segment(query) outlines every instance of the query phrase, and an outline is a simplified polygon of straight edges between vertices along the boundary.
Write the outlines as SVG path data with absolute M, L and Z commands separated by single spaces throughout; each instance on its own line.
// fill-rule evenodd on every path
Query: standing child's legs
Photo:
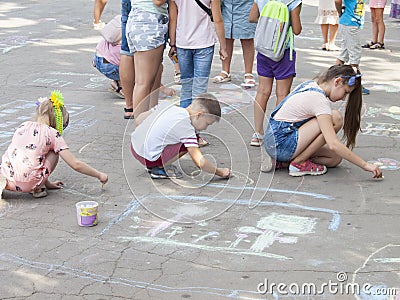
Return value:
M 337 35 L 338 30 L 338 26 L 337 24 L 335 25 L 329 25 L 329 50 L 332 51 L 339 51 L 340 49 L 340 47 L 336 46 L 335 43 Z
M 243 86 L 246 87 L 254 87 L 255 85 L 255 81 L 253 73 L 253 67 L 255 51 L 254 50 L 254 39 L 240 39 L 241 43 L 243 55 L 245 71 L 244 81 Z
M 194 69 L 194 77 L 192 93 L 192 99 L 193 99 L 200 94 L 207 92 L 209 79 L 214 52 L 214 46 L 195 50 L 193 59 Z
M 189 49 L 177 48 L 178 57 L 179 65 L 181 73 L 180 80 L 182 85 L 180 99 L 180 106 L 185 108 L 191 104 L 192 98 L 192 92 L 194 72 L 194 65 L 193 50 Z
M 152 88 L 153 87 L 158 70 L 161 63 L 164 46 L 162 45 L 157 48 L 151 50 L 145 51 L 139 51 L 135 53 L 135 85 L 133 93 L 133 100 L 134 114 L 135 118 L 143 112 L 147 111 L 150 104 L 150 100 L 149 96 Z
M 320 27 L 321 27 L 321 31 L 323 39 L 323 43 L 322 50 L 328 50 L 328 37 L 329 25 L 327 24 L 321 24 Z
M 128 44 L 126 37 L 126 26 L 129 15 L 131 8 L 131 4 L 130 0 L 121 0 L 121 31 L 122 35 L 121 46 L 121 54 L 119 67 L 121 87 L 124 92 L 125 100 L 125 111 L 124 118 L 127 119 L 133 118 L 133 92 L 135 79 L 134 60 L 133 53 L 131 53 Z
M 95 30 L 99 30 L 103 28 L 105 24 L 106 23 L 101 22 L 101 20 L 100 19 L 107 2 L 107 0 L 95 0 L 94 7 L 94 18 L 93 25 Z
M 293 76 L 280 80 L 276 79 L 276 95 L 277 99 L 276 104 L 277 106 L 290 92 L 293 80 Z
M 226 47 L 227 53 L 228 55 L 226 59 L 222 61 L 222 71 L 224 71 L 229 74 L 230 74 L 230 68 L 232 59 L 234 44 L 234 39 L 228 39 L 227 37 L 226 42 Z M 220 76 L 226 79 L 227 75 L 223 73 L 220 73 L 219 76 Z M 215 81 L 215 78 L 214 79 Z
M 254 122 L 255 132 L 262 136 L 264 132 L 263 124 L 267 105 L 270 96 L 272 91 L 273 83 L 274 78 L 265 77 L 259 75 L 259 84 L 258 86 L 254 104 Z
M 384 9 L 382 8 L 371 8 L 371 12 L 372 32 L 372 42 L 375 43 L 368 48 L 373 49 L 379 49 L 383 48 L 385 31 L 385 25 L 383 19 L 383 13 Z

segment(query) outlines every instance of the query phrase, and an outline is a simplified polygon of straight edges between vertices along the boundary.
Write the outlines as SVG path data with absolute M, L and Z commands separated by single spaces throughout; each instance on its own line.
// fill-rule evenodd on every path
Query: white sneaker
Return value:
M 260 170 L 263 172 L 267 173 L 272 171 L 273 167 L 273 161 L 271 157 L 266 153 L 263 153 L 262 156 L 262 160 Z

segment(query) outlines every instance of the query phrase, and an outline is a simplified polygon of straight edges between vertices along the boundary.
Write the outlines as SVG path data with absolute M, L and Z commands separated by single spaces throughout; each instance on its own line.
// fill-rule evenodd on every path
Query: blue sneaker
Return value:
M 370 90 L 366 88 L 363 86 L 362 87 L 362 94 L 365 95 L 369 95 L 370 94 Z
M 148 172 L 150 173 L 151 178 L 156 179 L 161 179 L 174 178 L 178 179 L 183 177 L 182 173 L 174 166 L 172 165 L 169 166 L 148 168 Z

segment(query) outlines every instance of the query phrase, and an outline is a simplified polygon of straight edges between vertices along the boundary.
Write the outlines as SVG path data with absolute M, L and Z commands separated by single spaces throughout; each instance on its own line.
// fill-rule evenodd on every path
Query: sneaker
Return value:
M 261 161 L 261 165 L 260 170 L 263 172 L 267 173 L 272 171 L 273 167 L 273 160 L 267 153 L 263 154 L 264 157 L 262 163 Z
M 308 160 L 301 164 L 296 163 L 292 161 L 289 166 L 289 175 L 294 177 L 308 175 L 321 175 L 326 174 L 327 170 L 326 166 L 313 163 L 309 158 Z
M 365 95 L 369 95 L 370 94 L 370 90 L 366 88 L 363 86 L 362 87 L 362 94 Z
M 148 170 L 150 174 L 151 178 L 156 179 L 162 179 L 173 178 L 178 179 L 183 177 L 182 173 L 174 166 L 172 165 L 169 166 L 159 167 L 153 167 L 149 169 L 148 167 Z

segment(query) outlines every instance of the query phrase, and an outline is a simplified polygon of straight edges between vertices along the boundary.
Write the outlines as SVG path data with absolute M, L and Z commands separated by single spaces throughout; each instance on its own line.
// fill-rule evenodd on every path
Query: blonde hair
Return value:
M 37 106 L 36 113 L 36 122 L 37 122 L 48 125 L 56 129 L 56 124 L 55 111 L 53 105 L 53 103 L 49 100 L 51 99 L 43 98 L 39 98 L 39 105 Z M 68 124 L 69 118 L 69 114 L 66 109 L 64 105 L 63 107 L 60 107 L 62 113 L 63 119 L 63 128 L 65 128 Z

